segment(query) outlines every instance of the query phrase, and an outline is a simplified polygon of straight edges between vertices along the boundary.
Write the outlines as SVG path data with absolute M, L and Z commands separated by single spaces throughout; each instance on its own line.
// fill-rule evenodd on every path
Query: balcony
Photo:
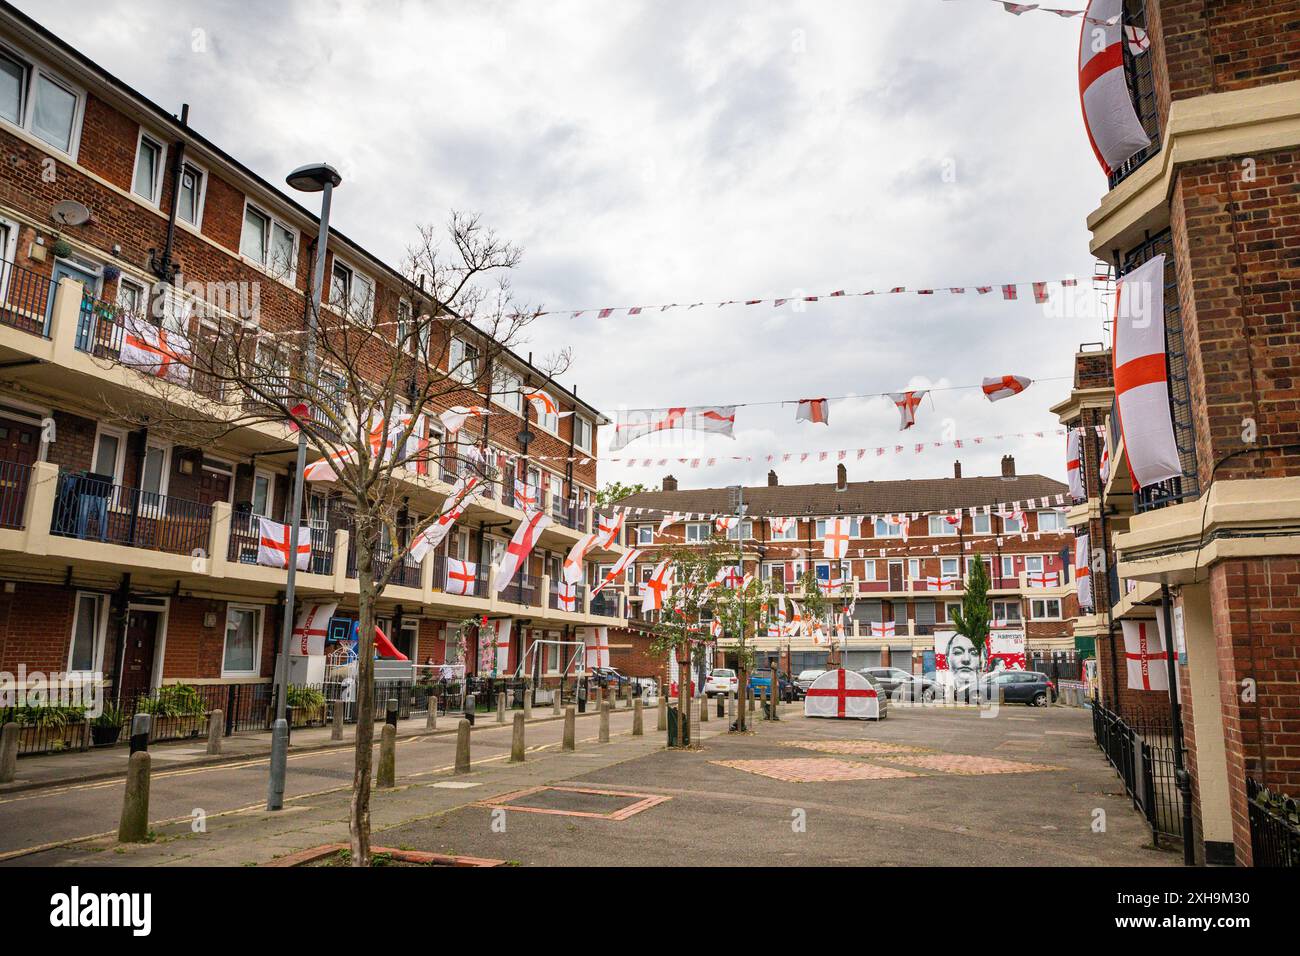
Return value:
M 619 605 L 618 594 L 610 588 L 606 588 L 591 597 L 590 604 L 590 614 L 605 617 L 619 617 Z
M 230 563 L 245 565 L 257 565 L 257 560 L 260 532 L 258 516 L 247 512 L 238 512 L 231 515 L 229 543 L 226 553 Z M 333 574 L 335 537 L 335 527 L 317 526 L 313 522 L 310 526 L 312 551 L 307 573 L 327 575 Z
M 203 553 L 207 547 L 211 531 L 212 509 L 210 505 L 127 487 L 84 473 L 60 471 L 50 528 L 51 535 L 184 555 Z
M 587 589 L 585 585 L 577 585 L 574 590 L 574 600 L 572 606 L 572 613 L 580 613 L 583 607 Z M 558 583 L 552 583 L 550 588 L 549 605 L 553 610 L 562 611 L 567 610 L 560 601 Z
M 500 591 L 500 600 L 504 603 L 532 607 L 541 607 L 540 594 L 538 578 L 520 572 Z
M 22 529 L 28 493 L 33 471 L 32 466 L 8 461 L 0 461 L 0 529 Z
M 388 585 L 419 589 L 421 585 L 421 566 L 411 558 L 409 554 L 404 556 L 393 570 Z M 394 550 L 392 545 L 380 542 L 373 555 L 373 574 L 378 577 L 388 572 L 394 566 Z M 347 578 L 354 579 L 358 578 L 356 539 L 355 534 L 349 534 L 346 571 Z
M 1162 149 L 1153 65 L 1154 50 L 1135 56 L 1128 50 L 1128 43 L 1121 43 L 1125 77 L 1136 114 L 1150 141 L 1149 145 L 1125 161 L 1108 175 L 1108 187 L 1113 189 Z M 1146 28 L 1145 0 L 1125 0 L 1123 7 L 1123 25 Z
M 49 278 L 4 260 L 0 261 L 0 324 L 43 338 L 49 338 L 49 317 L 53 306 L 54 288 Z

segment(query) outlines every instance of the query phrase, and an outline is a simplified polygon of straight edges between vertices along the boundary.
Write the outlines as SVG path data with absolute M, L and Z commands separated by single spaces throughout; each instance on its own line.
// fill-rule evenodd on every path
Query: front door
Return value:
M 156 611 L 140 609 L 129 610 L 122 676 L 123 699 L 129 699 L 141 694 L 147 694 L 153 687 L 153 670 L 160 614 Z
M 82 284 L 86 292 L 93 296 L 97 295 L 99 287 L 99 277 L 96 272 L 80 264 L 61 259 L 55 261 L 51 276 L 50 298 L 47 306 L 46 329 L 47 335 L 49 318 L 52 313 L 54 298 L 60 280 L 65 277 L 71 278 Z M 79 329 L 78 342 L 82 341 L 82 330 Z
M 232 476 L 227 473 L 212 471 L 203 467 L 198 485 L 197 496 L 200 503 L 206 505 L 229 501 Z
M 904 591 L 904 583 L 903 566 L 902 562 L 891 561 L 888 566 L 889 582 L 889 591 Z

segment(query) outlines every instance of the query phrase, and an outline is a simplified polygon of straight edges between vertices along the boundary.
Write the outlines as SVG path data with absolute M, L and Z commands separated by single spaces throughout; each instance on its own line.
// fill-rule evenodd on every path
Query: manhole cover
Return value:
M 546 814 L 592 817 L 613 820 L 622 820 L 671 798 L 640 793 L 579 788 L 557 787 L 536 787 L 503 795 L 493 799 L 480 802 L 476 806 Z

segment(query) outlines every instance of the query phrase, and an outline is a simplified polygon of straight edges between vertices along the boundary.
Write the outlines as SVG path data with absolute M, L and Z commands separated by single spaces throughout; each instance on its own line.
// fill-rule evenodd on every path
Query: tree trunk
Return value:
M 357 672 L 357 715 L 354 770 L 349 819 L 352 866 L 370 867 L 370 802 L 373 748 L 374 706 L 374 632 L 375 626 L 373 572 L 373 535 L 361 533 L 358 521 L 357 564 L 360 603 Z

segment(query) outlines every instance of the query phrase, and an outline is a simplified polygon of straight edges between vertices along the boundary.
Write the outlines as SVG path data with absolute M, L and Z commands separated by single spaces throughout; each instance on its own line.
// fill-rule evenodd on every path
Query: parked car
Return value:
M 1003 695 L 1003 700 L 1008 703 L 1023 703 L 1030 706 L 1047 706 L 1056 701 L 1057 693 L 1054 683 L 1042 672 L 1011 670 L 984 675 L 986 693 L 992 698 L 1000 688 Z
M 794 686 L 797 701 L 805 699 L 807 690 L 817 678 L 826 672 L 826 668 L 817 668 L 802 670 L 794 679 Z
M 937 691 L 937 685 L 931 676 L 915 675 L 899 668 L 889 667 L 868 667 L 860 671 L 875 683 L 880 689 L 892 699 L 910 701 L 920 700 L 929 701 L 935 698 Z
M 735 669 L 725 668 L 714 668 L 707 676 L 704 686 L 704 692 L 706 696 L 711 697 L 738 692 L 738 677 Z
M 771 670 L 766 668 L 751 673 L 749 677 L 750 693 L 766 692 L 770 689 L 771 679 Z M 778 671 L 778 691 L 779 699 L 785 702 L 791 702 L 796 699 L 795 694 L 794 683 L 787 674 Z
M 613 687 L 622 693 L 624 686 L 632 679 L 623 675 L 614 668 L 606 667 L 590 667 L 588 675 L 588 686 L 592 688 L 599 687 L 607 689 Z

